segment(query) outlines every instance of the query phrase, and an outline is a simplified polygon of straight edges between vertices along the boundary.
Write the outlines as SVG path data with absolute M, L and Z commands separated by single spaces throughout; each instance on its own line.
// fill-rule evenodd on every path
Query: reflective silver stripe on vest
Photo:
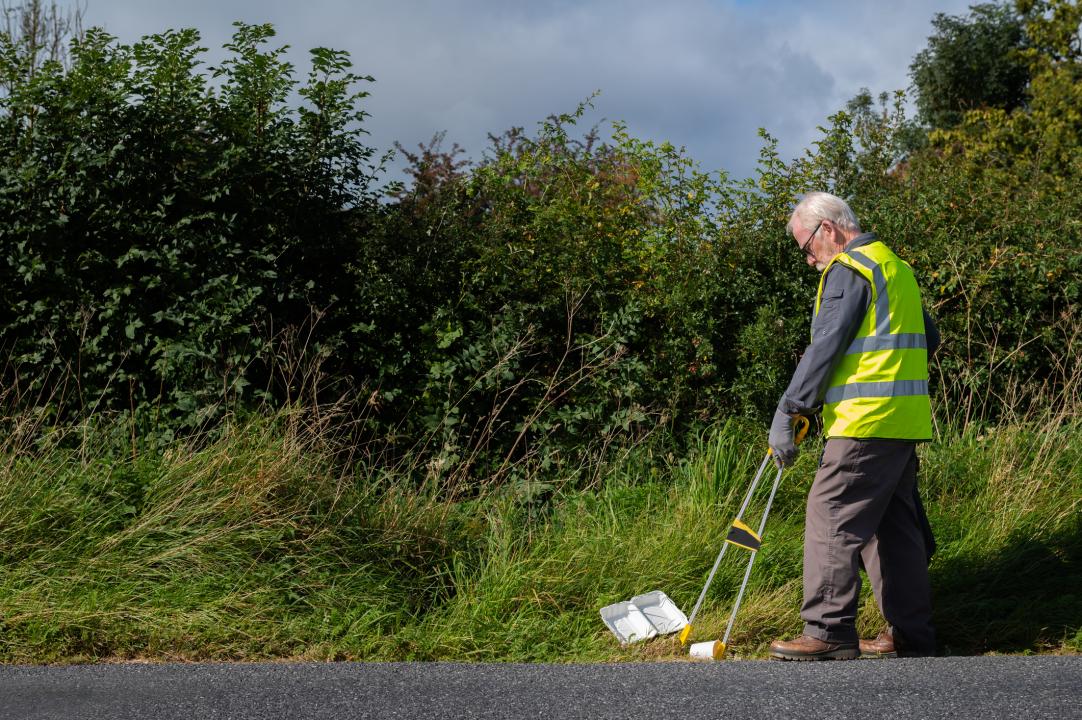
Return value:
M 855 383 L 833 387 L 826 392 L 824 402 L 830 404 L 857 398 L 874 397 L 892 397 L 928 395 L 928 380 L 902 380 L 897 381 Z
M 876 292 L 876 335 L 890 335 L 890 306 L 886 281 L 879 264 L 857 250 L 853 250 L 846 254 L 872 271 Z
M 902 333 L 893 335 L 877 336 L 868 336 L 856 338 L 848 348 L 845 354 L 850 355 L 883 350 L 906 349 L 927 349 L 927 343 L 925 334 L 919 333 Z

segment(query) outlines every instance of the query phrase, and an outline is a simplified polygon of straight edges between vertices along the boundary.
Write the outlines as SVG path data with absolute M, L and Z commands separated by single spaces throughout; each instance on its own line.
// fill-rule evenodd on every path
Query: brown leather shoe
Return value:
M 862 657 L 879 658 L 894 658 L 898 656 L 892 634 L 890 628 L 882 630 L 874 639 L 869 640 L 861 639 L 859 642 L 859 647 Z
M 806 635 L 802 635 L 792 641 L 778 640 L 774 641 L 770 647 L 771 658 L 793 661 L 843 660 L 857 659 L 860 655 L 860 650 L 857 643 L 830 643 Z
M 935 655 L 935 649 L 921 649 L 909 647 L 904 637 L 896 636 L 890 626 L 880 632 L 875 639 L 869 640 L 860 639 L 859 646 L 862 656 L 874 658 L 919 657 L 930 657 Z

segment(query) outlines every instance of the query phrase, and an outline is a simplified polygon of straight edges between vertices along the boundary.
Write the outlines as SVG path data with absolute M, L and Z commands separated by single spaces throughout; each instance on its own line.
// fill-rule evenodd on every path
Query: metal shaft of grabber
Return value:
M 706 595 L 729 544 L 723 541 L 721 549 L 709 574 L 708 578 L 688 620 L 689 625 L 693 624 L 702 603 Z M 748 506 L 766 467 L 771 457 L 769 452 L 764 458 L 744 499 L 736 519 L 741 519 Z
M 722 642 L 724 647 L 728 647 L 730 635 L 745 592 L 758 551 L 753 549 L 750 556 L 744 577 L 735 602 Z M 759 525 L 758 532 L 759 537 L 762 538 L 766 522 L 784 470 L 779 468 Z

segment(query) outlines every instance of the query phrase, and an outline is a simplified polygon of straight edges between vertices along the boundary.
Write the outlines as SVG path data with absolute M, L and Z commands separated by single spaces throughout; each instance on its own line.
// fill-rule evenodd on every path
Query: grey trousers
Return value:
M 857 642 L 855 623 L 861 582 L 859 568 L 865 567 L 880 611 L 908 648 L 925 652 L 934 652 L 935 642 L 925 540 L 915 499 L 918 464 L 914 442 L 891 440 L 834 438 L 827 440 L 821 464 L 808 496 L 804 548 L 804 600 L 800 616 L 805 622 L 805 634 L 830 642 Z

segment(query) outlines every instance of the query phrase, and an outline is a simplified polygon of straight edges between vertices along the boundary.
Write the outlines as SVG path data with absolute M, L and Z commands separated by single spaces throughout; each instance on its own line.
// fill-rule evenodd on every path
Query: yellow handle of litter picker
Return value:
M 798 415 L 794 420 L 795 432 L 794 443 L 798 445 L 804 440 L 810 428 L 810 422 L 808 418 L 802 415 Z M 768 448 L 767 455 L 773 455 L 773 448 Z
M 808 418 L 802 415 L 798 415 L 795 420 L 795 429 L 796 429 L 794 442 L 798 445 L 804 440 L 810 428 L 810 422 Z

